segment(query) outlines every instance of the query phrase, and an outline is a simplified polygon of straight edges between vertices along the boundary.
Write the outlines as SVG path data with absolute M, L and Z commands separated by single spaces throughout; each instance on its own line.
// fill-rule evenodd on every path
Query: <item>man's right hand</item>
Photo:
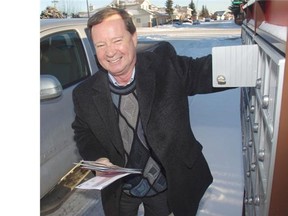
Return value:
M 104 158 L 100 158 L 95 161 L 96 163 L 100 163 L 107 166 L 114 166 L 114 164 L 112 164 L 108 158 L 102 157 Z
M 97 163 L 103 164 L 104 165 L 110 167 L 117 166 L 113 164 L 112 164 L 108 158 L 106 158 L 102 157 L 104 158 L 100 158 L 95 161 Z M 108 175 L 106 174 L 108 173 L 104 173 L 100 171 L 96 171 L 96 176 Z

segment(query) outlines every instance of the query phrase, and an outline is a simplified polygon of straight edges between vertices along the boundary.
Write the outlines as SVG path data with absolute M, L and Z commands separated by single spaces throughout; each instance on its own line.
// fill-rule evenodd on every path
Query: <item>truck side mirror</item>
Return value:
M 63 92 L 62 86 L 56 77 L 55 77 L 51 75 L 40 75 L 40 100 L 47 100 L 56 98 L 62 95 L 62 90 Z

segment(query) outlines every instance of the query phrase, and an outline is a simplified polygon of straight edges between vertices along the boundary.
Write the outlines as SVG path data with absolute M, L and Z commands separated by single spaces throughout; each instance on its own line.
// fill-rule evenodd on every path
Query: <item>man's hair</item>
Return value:
M 125 24 L 126 28 L 126 29 L 130 34 L 134 34 L 136 32 L 136 28 L 134 24 L 130 15 L 124 9 L 114 8 L 107 7 L 97 12 L 92 16 L 89 19 L 87 25 L 91 34 L 91 29 L 93 26 L 101 23 L 107 18 L 117 14 L 120 15 Z

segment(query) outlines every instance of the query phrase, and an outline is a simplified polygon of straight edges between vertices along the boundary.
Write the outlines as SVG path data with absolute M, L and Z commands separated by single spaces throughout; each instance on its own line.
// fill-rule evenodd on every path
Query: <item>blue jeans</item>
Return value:
M 168 216 L 171 212 L 168 205 L 167 198 L 167 191 L 163 191 L 165 192 L 160 193 L 155 196 L 149 197 L 139 198 L 130 196 L 123 192 L 122 193 L 120 201 L 120 216 L 137 216 L 138 211 L 139 207 L 140 204 L 143 203 L 144 209 L 144 215 L 147 216 Z

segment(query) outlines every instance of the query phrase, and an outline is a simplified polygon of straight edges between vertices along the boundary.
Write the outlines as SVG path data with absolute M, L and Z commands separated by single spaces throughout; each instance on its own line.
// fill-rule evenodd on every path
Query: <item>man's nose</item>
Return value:
M 116 49 L 114 45 L 112 44 L 111 44 L 107 46 L 106 51 L 106 55 L 109 56 L 114 56 L 116 52 Z

